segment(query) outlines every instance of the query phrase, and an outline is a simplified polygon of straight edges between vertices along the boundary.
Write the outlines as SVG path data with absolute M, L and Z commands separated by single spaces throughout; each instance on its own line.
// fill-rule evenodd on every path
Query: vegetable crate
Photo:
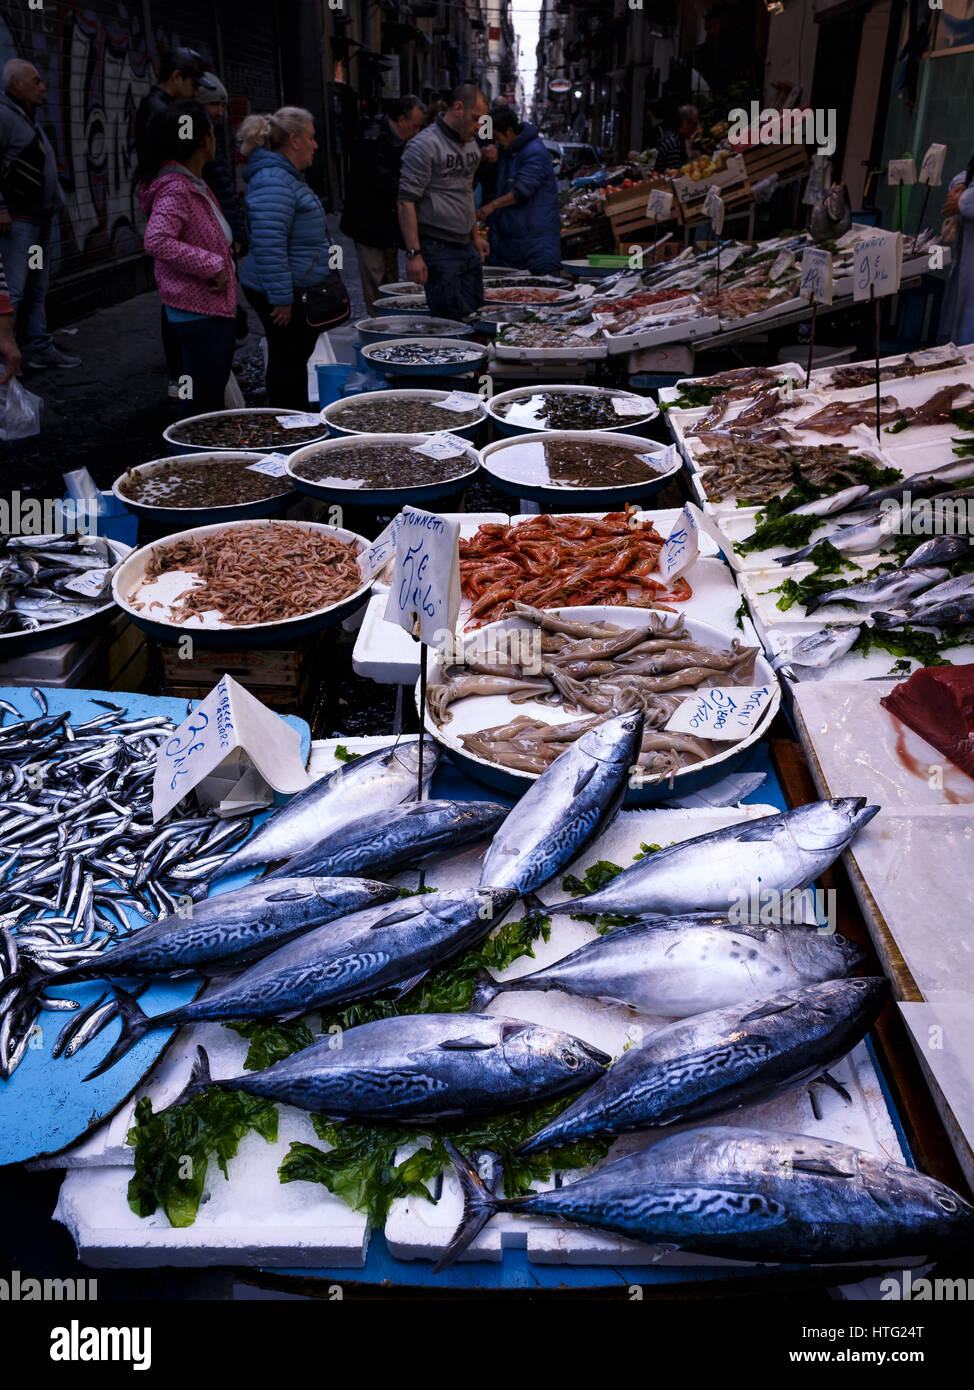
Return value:
M 780 182 L 787 182 L 804 176 L 811 165 L 806 147 L 799 144 L 782 145 L 760 145 L 747 150 L 741 157 L 747 173 L 747 177 L 751 185 L 776 173 Z

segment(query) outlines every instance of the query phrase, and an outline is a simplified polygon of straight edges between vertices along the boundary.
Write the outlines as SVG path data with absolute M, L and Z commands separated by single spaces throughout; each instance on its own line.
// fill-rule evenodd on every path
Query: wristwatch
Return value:
M 420 249 L 419 248 L 412 250 L 407 249 L 407 260 L 413 259 L 418 257 L 422 254 Z

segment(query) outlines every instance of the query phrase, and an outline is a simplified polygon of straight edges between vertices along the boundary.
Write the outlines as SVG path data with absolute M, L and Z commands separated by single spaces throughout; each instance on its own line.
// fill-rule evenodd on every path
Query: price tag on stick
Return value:
M 831 305 L 833 292 L 832 283 L 833 262 L 831 254 L 820 248 L 807 248 L 803 254 L 801 265 L 801 277 L 799 287 L 799 294 L 815 303 Z
M 698 527 L 694 516 L 688 503 L 678 518 L 660 552 L 657 565 L 660 575 L 667 581 L 675 579 L 692 567 L 698 555 Z
M 915 163 L 912 158 L 897 160 L 890 160 L 888 165 L 887 178 L 889 186 L 913 185 L 916 181 L 916 172 Z
M 401 514 L 401 522 L 395 544 L 395 559 L 385 620 L 397 624 L 425 644 L 433 644 L 444 629 L 453 632 L 456 625 L 460 602 L 458 543 L 459 523 L 448 521 L 437 515 L 406 506 Z
M 853 251 L 853 299 L 859 301 L 896 294 L 899 288 L 902 263 L 902 236 L 898 233 L 879 232 L 865 239 Z
M 932 143 L 929 147 L 922 162 L 919 177 L 919 182 L 928 186 L 939 186 L 942 182 L 946 148 L 946 144 Z

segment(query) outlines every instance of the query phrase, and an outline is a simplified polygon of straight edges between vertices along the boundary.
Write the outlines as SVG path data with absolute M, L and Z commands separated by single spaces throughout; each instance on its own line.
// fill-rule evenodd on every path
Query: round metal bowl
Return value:
M 229 505 L 183 508 L 170 505 L 150 504 L 129 498 L 121 489 L 121 483 L 134 476 L 145 477 L 160 470 L 175 459 L 197 462 L 202 466 L 236 460 L 250 464 L 267 462 L 267 454 L 256 452 L 209 451 L 192 454 L 180 454 L 147 462 L 130 468 L 113 483 L 112 492 L 130 512 L 144 520 L 162 525 L 174 525 L 183 528 L 225 521 L 269 518 L 279 515 L 295 498 L 293 486 L 274 496 Z
M 440 727 L 427 710 L 421 712 L 426 729 L 449 753 L 452 761 L 478 781 L 509 795 L 521 796 L 540 775 L 502 767 L 466 750 L 458 736 L 502 724 L 521 714 L 536 717 L 552 724 L 567 723 L 579 718 L 579 713 L 534 702 L 514 704 L 506 694 L 462 699 L 450 706 L 451 721 Z M 725 777 L 746 758 L 751 747 L 767 733 L 780 705 L 781 693 L 776 677 L 762 652 L 755 659 L 753 684 L 772 686 L 772 697 L 761 719 L 743 739 L 706 760 L 681 769 L 672 777 L 651 783 L 648 773 L 641 785 L 627 788 L 624 805 L 634 807 L 688 794 Z M 617 606 L 595 606 L 554 609 L 560 616 L 587 623 L 604 621 L 619 627 L 640 627 L 646 623 L 647 610 Z M 686 616 L 686 629 L 695 640 L 711 646 L 729 647 L 731 638 L 717 629 Z M 533 630 L 533 625 L 514 614 L 484 627 L 467 638 L 483 642 L 485 634 L 504 634 L 526 629 Z M 440 680 L 444 663 L 442 655 L 431 653 L 428 683 L 430 687 Z M 416 708 L 420 710 L 419 681 L 415 689 Z
M 425 299 L 425 288 L 408 280 L 401 282 L 392 282 L 379 286 L 380 293 L 387 297 L 416 297 Z
M 113 577 L 113 593 L 115 601 L 138 627 L 165 644 L 173 645 L 188 635 L 198 639 L 203 647 L 219 649 L 279 646 L 341 622 L 363 604 L 371 588 L 371 580 L 363 581 L 353 593 L 333 604 L 283 621 L 230 625 L 204 624 L 198 619 L 181 622 L 149 617 L 150 609 L 138 610 L 131 603 L 136 587 L 142 580 L 152 551 L 206 534 L 256 526 L 297 526 L 304 530 L 325 534 L 347 543 L 357 543 L 359 553 L 371 543 L 353 531 L 314 522 L 270 520 L 262 522 L 243 520 L 191 528 L 156 541 L 131 553 Z M 170 597 L 174 598 L 186 591 L 173 585 Z
M 544 506 L 568 506 L 582 510 L 609 510 L 656 495 L 682 467 L 682 458 L 678 455 L 668 469 L 645 481 L 637 484 L 590 487 L 561 486 L 545 481 L 525 467 L 506 462 L 505 456 L 518 445 L 533 441 L 551 441 L 561 439 L 574 444 L 582 443 L 615 444 L 635 452 L 660 452 L 634 447 L 633 435 L 616 432 L 551 430 L 511 436 L 487 446 L 481 453 L 481 466 L 490 479 L 501 491 L 516 497 L 535 501 Z
M 364 393 L 363 395 L 347 397 L 326 407 L 323 416 L 333 437 L 356 437 L 388 432 L 360 430 L 342 426 L 339 421 L 342 410 L 354 402 L 403 400 L 433 404 L 449 397 L 452 393 L 442 389 L 399 389 Z M 473 440 L 482 429 L 487 417 L 486 403 L 479 399 L 479 418 L 465 425 L 448 428 L 444 426 L 412 432 L 427 436 L 444 432 Z
M 423 296 L 411 295 L 403 295 L 387 296 L 376 301 L 373 307 L 374 314 L 379 317 L 402 315 L 407 314 L 411 315 L 428 316 L 430 312 L 427 305 L 424 292 Z
M 202 446 L 175 438 L 172 432 L 197 422 L 227 418 L 242 415 L 290 416 L 311 413 L 282 408 L 258 407 L 245 407 L 193 416 L 174 422 L 163 431 L 163 437 L 172 447 L 173 454 L 210 453 L 238 453 L 243 452 L 263 454 L 277 453 L 288 454 L 305 444 L 317 441 L 307 440 L 292 444 L 285 442 L 273 445 L 251 446 L 244 450 L 239 446 Z M 321 439 L 327 438 L 327 427 L 322 425 Z
M 107 602 L 96 607 L 78 602 L 79 616 L 40 628 L 35 631 L 0 634 L 0 662 L 56 646 L 77 641 L 93 632 L 110 618 L 115 608 L 115 600 L 113 596 Z M 132 553 L 132 547 L 122 542 L 105 537 L 106 542 L 115 554 L 117 562 Z M 31 540 L 41 540 L 43 536 L 35 536 Z
M 360 344 L 365 345 L 385 341 L 390 338 L 435 336 L 456 339 L 472 336 L 475 330 L 471 325 L 452 320 L 438 318 L 418 313 L 413 315 L 399 314 L 363 319 L 356 323 Z
M 499 266 L 484 265 L 482 270 L 484 282 L 498 282 L 502 281 L 528 278 L 531 275 L 529 271 Z
M 411 447 L 428 443 L 429 434 L 392 434 L 372 433 L 331 439 L 322 444 L 313 444 L 291 456 L 288 462 L 288 473 L 298 490 L 316 498 L 349 506 L 375 507 L 381 509 L 393 508 L 406 504 L 419 505 L 440 500 L 465 488 L 479 469 L 479 455 L 471 445 L 466 446 L 463 457 L 456 458 L 457 474 L 448 479 L 426 484 L 421 483 L 423 456 L 417 455 L 417 481 L 404 488 L 370 488 L 355 485 L 355 479 L 318 482 L 302 478 L 297 471 L 304 457 L 316 456 L 349 444 L 390 443 Z
M 495 408 L 499 405 L 524 400 L 540 392 L 552 394 L 580 394 L 645 402 L 646 412 L 645 417 L 631 417 L 620 415 L 611 426 L 595 427 L 588 432 L 643 435 L 648 427 L 659 415 L 658 406 L 651 399 L 629 391 L 611 388 L 576 385 L 542 385 L 507 390 L 491 398 L 487 404 L 487 411 L 496 431 L 505 436 L 523 435 L 541 432 L 552 432 L 546 427 L 536 423 L 523 425 L 514 422 Z
M 457 340 L 446 338 L 398 338 L 360 348 L 363 359 L 372 367 L 383 374 L 392 376 L 445 377 L 468 375 L 475 373 L 487 362 L 488 347 L 467 340 Z M 450 363 L 430 363 L 398 364 L 377 359 L 376 354 L 392 346 L 412 345 L 431 348 L 441 347 L 458 348 L 470 355 L 467 361 Z

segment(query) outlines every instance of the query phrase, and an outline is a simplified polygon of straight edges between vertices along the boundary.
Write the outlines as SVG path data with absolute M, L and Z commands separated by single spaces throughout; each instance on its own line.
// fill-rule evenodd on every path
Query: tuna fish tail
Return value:
M 511 987 L 499 984 L 492 977 L 486 969 L 482 968 L 477 971 L 475 978 L 475 991 L 467 1011 L 473 1013 L 479 1013 L 491 1003 L 498 994 Z
M 461 1187 L 463 1202 L 463 1212 L 460 1223 L 450 1242 L 441 1255 L 434 1269 L 434 1273 L 440 1273 L 454 1263 L 473 1241 L 484 1227 L 498 1211 L 516 1209 L 524 1199 L 501 1199 L 492 1194 L 471 1164 L 445 1136 L 443 1142 Z
M 140 1040 L 145 1034 L 160 1026 L 164 1026 L 169 1015 L 150 1017 L 145 1014 L 134 996 L 117 986 L 114 986 L 122 1027 L 120 1036 L 108 1054 L 98 1066 L 83 1079 L 87 1081 L 99 1076 L 116 1064 L 126 1052 Z
M 192 1067 L 190 1076 L 184 1089 L 172 1104 L 172 1108 L 186 1104 L 207 1089 L 215 1084 L 210 1074 L 208 1054 L 202 1046 L 198 1046 L 197 1055 Z

